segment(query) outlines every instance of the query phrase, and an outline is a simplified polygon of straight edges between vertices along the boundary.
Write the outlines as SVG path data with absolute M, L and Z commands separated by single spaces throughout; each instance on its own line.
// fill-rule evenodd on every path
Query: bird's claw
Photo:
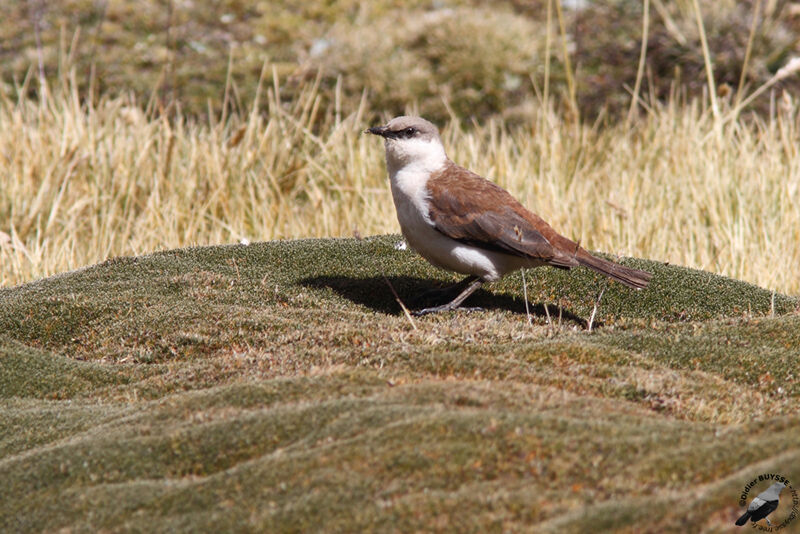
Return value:
M 441 312 L 450 311 L 480 312 L 485 311 L 484 308 L 478 307 L 453 307 L 445 305 L 422 309 L 412 312 L 412 315 L 417 316 L 417 317 Z

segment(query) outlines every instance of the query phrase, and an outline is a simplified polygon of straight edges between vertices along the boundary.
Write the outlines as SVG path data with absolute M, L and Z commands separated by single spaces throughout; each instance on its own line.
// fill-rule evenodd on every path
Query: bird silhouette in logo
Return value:
M 752 500 L 746 511 L 735 523 L 738 527 L 747 524 L 748 519 L 754 523 L 762 519 L 766 519 L 767 524 L 771 527 L 772 525 L 767 516 L 773 512 L 778 507 L 780 494 L 785 485 L 784 483 L 776 482 Z

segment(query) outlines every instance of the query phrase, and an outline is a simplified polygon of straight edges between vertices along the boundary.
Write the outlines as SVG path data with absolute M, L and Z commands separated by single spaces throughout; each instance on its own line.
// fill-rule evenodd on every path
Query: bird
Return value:
M 450 302 L 416 311 L 415 316 L 460 309 L 472 310 L 481 308 L 461 308 L 461 304 L 484 283 L 493 282 L 518 269 L 545 265 L 567 270 L 579 266 L 585 266 L 634 289 L 645 288 L 652 277 L 651 273 L 623 266 L 592 255 L 574 241 L 559 234 L 540 217 L 527 209 L 508 192 L 496 184 L 453 162 L 446 154 L 437 127 L 426 119 L 415 116 L 397 116 L 384 125 L 368 128 L 365 132 L 384 138 L 385 159 L 393 199 L 401 231 L 409 246 L 436 267 L 467 275 L 460 285 L 464 289 Z
M 778 506 L 780 493 L 785 488 L 785 484 L 781 482 L 776 482 L 752 500 L 746 511 L 735 523 L 738 527 L 746 524 L 748 519 L 753 523 L 765 518 L 770 528 L 772 525 L 767 516 L 773 512 Z

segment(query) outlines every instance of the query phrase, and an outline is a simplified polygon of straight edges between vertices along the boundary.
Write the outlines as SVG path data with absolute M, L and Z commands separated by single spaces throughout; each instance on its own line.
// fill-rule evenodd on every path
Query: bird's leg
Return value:
M 457 297 L 450 302 L 446 304 L 434 307 L 426 308 L 412 313 L 416 316 L 419 316 L 428 314 L 454 310 L 460 307 L 464 300 L 477 290 L 483 283 L 482 279 L 475 277 L 468 278 L 469 284 Z M 461 308 L 467 311 L 481 311 L 481 308 Z
M 435 288 L 427 290 L 414 298 L 412 302 L 421 303 L 436 298 L 444 298 L 444 296 L 458 291 L 459 293 L 470 284 L 479 278 L 478 276 L 471 275 L 454 285 L 442 288 Z
M 770 522 L 769 518 L 765 518 L 766 521 L 769 527 L 772 527 L 771 520 Z

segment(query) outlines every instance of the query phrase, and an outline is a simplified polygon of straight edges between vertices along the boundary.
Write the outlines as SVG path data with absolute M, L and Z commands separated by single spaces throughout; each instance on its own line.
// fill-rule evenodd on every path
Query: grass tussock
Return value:
M 95 105 L 80 101 L 75 86 L 65 82 L 39 100 L 2 98 L 0 105 L 0 282 L 6 286 L 117 256 L 188 245 L 299 237 L 363 235 L 396 232 L 397 228 L 379 141 L 364 135 L 366 101 L 352 114 L 341 115 L 336 108 L 322 108 L 318 84 L 309 84 L 297 100 L 282 101 L 280 85 L 262 88 L 249 113 L 219 116 L 203 121 L 177 113 L 170 121 L 127 98 L 103 98 Z M 800 292 L 794 268 L 800 261 L 800 165 L 797 104 L 787 96 L 770 119 L 735 119 L 724 106 L 718 119 L 702 107 L 656 106 L 630 126 L 620 124 L 600 129 L 564 120 L 548 107 L 537 107 L 535 120 L 518 128 L 497 119 L 465 128 L 457 119 L 443 125 L 443 139 L 452 159 L 498 182 L 557 228 L 589 248 L 622 255 L 643 257 L 712 271 L 785 292 Z

